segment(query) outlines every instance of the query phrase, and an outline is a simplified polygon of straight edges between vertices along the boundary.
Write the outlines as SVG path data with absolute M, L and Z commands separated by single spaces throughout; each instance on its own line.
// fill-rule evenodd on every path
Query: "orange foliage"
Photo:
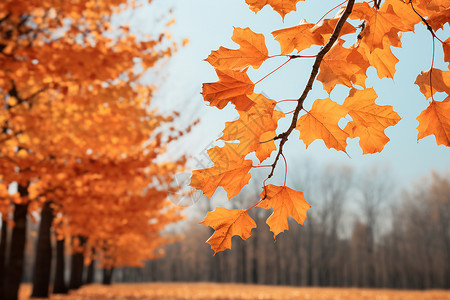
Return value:
M 449 295 L 449 291 L 437 290 L 427 290 L 423 291 L 413 290 L 366 289 L 348 288 L 338 288 L 296 287 L 238 284 L 196 283 L 178 283 L 118 284 L 113 284 L 112 286 L 92 285 L 83 286 L 81 289 L 74 291 L 69 295 L 52 295 L 50 299 L 55 300 L 96 299 L 100 300 L 113 299 L 153 299 L 157 300 L 161 299 L 168 300 L 191 299 L 228 299 L 232 300 L 249 299 L 291 299 L 306 300 L 311 299 L 334 300 L 373 300 L 377 299 L 394 300 L 433 300 L 448 299 Z M 21 292 L 19 300 L 26 300 L 31 291 L 30 286 L 24 285 Z
M 54 226 L 59 238 L 81 236 L 87 238 L 86 252 L 88 259 L 99 258 L 103 266 L 139 265 L 141 260 L 159 255 L 157 248 L 171 240 L 159 234 L 166 225 L 182 219 L 179 209 L 173 207 L 167 199 L 168 194 L 178 191 L 173 185 L 174 174 L 184 168 L 185 158 L 170 162 L 162 162 L 160 156 L 165 153 L 169 144 L 187 131 L 176 131 L 171 124 L 178 113 L 161 114 L 153 108 L 152 99 L 154 87 L 142 83 L 141 78 L 155 67 L 157 72 L 159 62 L 171 56 L 176 46 L 167 40 L 163 34 L 155 36 L 136 36 L 130 33 L 127 25 L 119 26 L 111 23 L 111 18 L 131 4 L 125 0 L 98 1 L 94 0 L 81 0 L 77 2 L 6 0 L 0 2 L 0 100 L 3 108 L 0 112 L 2 128 L 0 135 L 0 163 L 2 188 L 13 182 L 29 186 L 29 198 L 11 197 L 14 202 L 30 202 L 30 211 L 36 210 L 46 201 L 51 201 L 56 217 Z M 9 205 L 2 196 L 0 207 L 2 215 Z
M 375 103 L 377 95 L 374 89 L 366 87 L 367 70 L 371 66 L 375 68 L 379 78 L 394 78 L 398 60 L 390 47 L 401 47 L 402 32 L 412 32 L 417 24 L 424 24 L 433 39 L 431 47 L 443 49 L 445 63 L 450 61 L 449 39 L 441 38 L 449 33 L 440 31 L 438 36 L 435 31 L 444 29 L 450 18 L 450 0 L 365 1 L 357 2 L 349 0 L 338 12 L 334 18 L 324 18 L 331 12 L 338 9 L 340 5 L 332 8 L 314 24 L 302 19 L 298 25 L 273 31 L 272 36 L 280 45 L 280 53 L 271 54 L 267 52 L 264 35 L 252 32 L 249 28 L 235 28 L 232 39 L 241 46 L 237 51 L 221 47 L 206 59 L 216 70 L 219 82 L 203 84 L 203 98 L 212 105 L 221 109 L 232 102 L 239 114 L 239 120 L 227 123 L 221 139 L 227 141 L 222 149 L 217 147 L 208 152 L 214 167 L 194 171 L 190 185 L 202 191 L 206 196 L 211 197 L 219 185 L 227 191 L 229 198 L 237 195 L 250 178 L 252 168 L 261 167 L 269 168 L 259 202 L 250 208 L 256 207 L 273 208 L 273 215 L 266 220 L 275 236 L 288 228 L 286 220 L 289 215 L 302 224 L 309 206 L 302 193 L 294 191 L 284 185 L 266 185 L 266 181 L 272 177 L 279 162 L 284 159 L 283 148 L 290 135 L 296 128 L 300 133 L 300 138 L 307 147 L 315 140 L 323 140 L 326 147 L 347 152 L 347 138 L 359 138 L 359 144 L 364 154 L 381 152 L 389 139 L 384 132 L 387 127 L 396 125 L 401 119 L 390 105 L 381 106 Z M 298 99 L 274 101 L 254 93 L 258 83 L 266 78 L 279 68 L 271 72 L 255 83 L 246 75 L 248 67 L 259 68 L 266 60 L 284 55 L 288 60 L 281 67 L 292 60 L 307 57 L 315 59 L 309 79 Z M 429 135 L 434 135 L 438 144 L 450 146 L 449 97 L 440 102 L 434 99 L 435 92 L 442 92 L 450 96 L 450 70 L 435 69 L 432 64 L 430 70 L 423 72 L 417 78 L 416 83 L 426 98 L 432 98 L 428 108 L 418 116 L 418 140 Z M 349 94 L 342 105 L 329 98 L 312 100 L 312 107 L 308 112 L 303 106 L 316 79 L 321 82 L 324 90 L 331 96 L 335 86 L 342 85 L 349 88 Z M 283 17 L 288 13 L 295 10 L 298 0 L 245 0 L 252 11 L 257 12 L 268 4 Z M 239 228 L 241 220 L 236 211 L 226 216 L 226 211 L 217 209 L 209 214 L 203 223 L 216 229 L 218 224 L 208 221 L 231 218 L 235 232 L 250 228 L 246 225 Z M 226 231 L 226 236 L 220 233 L 221 240 L 227 240 L 227 247 L 223 247 L 214 234 L 209 241 L 215 253 L 231 246 L 231 232 Z M 293 101 L 296 105 L 296 109 L 286 114 L 273 110 L 274 105 L 282 101 Z M 249 154 L 254 152 L 261 163 L 272 157 L 271 163 L 264 165 L 253 165 Z M 303 50 L 316 49 L 321 46 L 316 55 L 302 55 Z M 278 128 L 282 118 L 289 118 L 287 128 Z M 341 128 L 342 122 L 346 122 L 345 129 Z M 245 224 L 249 222 L 246 213 Z

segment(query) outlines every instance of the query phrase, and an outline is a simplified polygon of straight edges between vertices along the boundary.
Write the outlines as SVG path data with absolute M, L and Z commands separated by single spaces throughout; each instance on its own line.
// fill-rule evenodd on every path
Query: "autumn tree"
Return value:
M 272 36 L 280 45 L 280 53 L 268 53 L 265 35 L 253 32 L 250 28 L 235 28 L 231 39 L 239 45 L 239 49 L 220 48 L 212 52 L 205 60 L 215 68 L 218 78 L 217 82 L 203 84 L 202 94 L 208 105 L 222 109 L 231 103 L 239 115 L 239 120 L 226 123 L 221 139 L 224 143 L 207 151 L 213 163 L 213 167 L 193 171 L 190 185 L 211 197 L 220 185 L 227 193 L 229 199 L 237 195 L 250 179 L 255 168 L 267 169 L 267 176 L 263 182 L 259 201 L 245 210 L 229 210 L 220 206 L 208 214 L 202 223 L 213 228 L 215 232 L 208 241 L 215 253 L 230 248 L 232 236 L 237 235 L 246 240 L 257 225 L 247 212 L 255 207 L 274 210 L 266 221 L 275 237 L 280 233 L 288 229 L 288 216 L 302 224 L 310 207 L 303 192 L 294 190 L 286 185 L 287 175 L 280 181 L 273 178 L 276 169 L 284 167 L 286 175 L 288 165 L 284 151 L 287 142 L 294 130 L 299 132 L 299 137 L 307 147 L 316 140 L 323 140 L 326 147 L 347 153 L 347 139 L 358 138 L 363 154 L 381 152 L 389 139 L 385 134 L 386 128 L 397 124 L 401 119 L 391 106 L 376 104 L 377 91 L 366 83 L 368 67 L 374 67 L 379 78 L 393 78 L 398 59 L 392 51 L 392 47 L 400 48 L 403 34 L 413 34 L 415 26 L 425 26 L 432 39 L 429 46 L 444 53 L 443 64 L 450 61 L 450 39 L 443 26 L 449 22 L 450 4 L 448 0 L 425 1 L 417 0 L 356 1 L 349 0 L 324 10 L 323 16 L 313 24 L 302 19 L 298 25 L 273 31 Z M 418 117 L 418 140 L 433 134 L 438 145 L 450 146 L 450 80 L 450 70 L 435 69 L 433 55 L 430 68 L 420 73 L 415 82 L 430 105 Z M 308 81 L 296 99 L 269 99 L 258 93 L 258 84 L 293 60 L 313 59 Z M 268 5 L 282 17 L 295 9 L 300 0 L 274 1 L 245 0 L 250 9 L 256 13 Z M 263 74 L 257 82 L 247 74 L 249 68 L 258 69 L 265 61 L 284 56 L 286 60 L 280 67 L 267 74 Z M 348 87 L 348 95 L 342 104 L 332 99 L 335 86 Z M 311 99 L 308 92 L 318 88 L 317 80 L 331 97 L 323 99 Z M 290 102 L 294 107 L 293 111 L 281 112 L 276 105 L 282 102 Z M 435 95 L 439 92 L 445 93 L 446 97 L 443 101 Z M 307 50 L 316 51 L 314 55 L 305 54 Z M 334 11 L 338 12 L 333 18 L 328 16 Z M 273 184 L 269 180 L 278 182 Z
M 167 163 L 161 158 L 170 143 L 186 132 L 175 128 L 171 123 L 178 114 L 174 112 L 159 113 L 151 102 L 155 86 L 143 83 L 142 77 L 153 69 L 157 71 L 159 62 L 171 56 L 177 45 L 167 39 L 164 34 L 146 35 L 135 35 L 127 25 L 112 22 L 112 18 L 125 9 L 135 7 L 127 1 L 102 1 L 82 0 L 76 4 L 51 1 L 3 1 L 0 5 L 0 100 L 3 104 L 0 116 L 2 127 L 0 142 L 0 159 L 2 196 L 1 209 L 3 222 L 1 250 L 6 248 L 6 221 L 13 225 L 10 247 L 10 257 L 5 270 L 1 254 L 2 285 L 7 286 L 3 299 L 16 299 L 22 273 L 27 213 L 42 211 L 37 250 L 33 296 L 46 297 L 48 292 L 51 256 L 50 227 L 54 225 L 60 239 L 84 240 L 86 247 L 78 247 L 74 241 L 74 249 L 96 254 L 88 259 L 100 258 L 104 266 L 136 264 L 142 259 L 151 257 L 153 251 L 168 240 L 158 236 L 163 225 L 179 220 L 180 216 L 166 201 L 167 194 L 175 189 L 171 184 L 174 174 L 183 168 L 184 158 Z M 7 196 L 6 187 L 14 183 L 18 184 L 18 195 Z M 133 261 L 126 260 L 128 251 L 137 251 Z M 10 205 L 14 214 L 10 219 Z M 144 254 L 140 246 L 149 251 Z M 150 238 L 153 242 L 142 242 Z

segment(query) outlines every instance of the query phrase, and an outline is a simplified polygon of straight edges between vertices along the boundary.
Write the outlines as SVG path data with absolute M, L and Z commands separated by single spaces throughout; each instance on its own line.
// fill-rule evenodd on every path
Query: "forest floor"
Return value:
M 64 296 L 58 295 L 51 296 L 50 300 L 166 300 L 194 299 L 199 300 L 217 300 L 234 299 L 239 300 L 268 299 L 323 300 L 441 300 L 450 300 L 450 291 L 436 290 L 422 291 L 375 289 L 343 288 L 320 288 L 286 287 L 255 285 L 200 283 L 147 283 L 143 284 L 114 284 L 110 286 L 94 285 L 85 286 Z M 31 285 L 23 285 L 20 292 L 20 300 L 27 300 L 31 292 Z

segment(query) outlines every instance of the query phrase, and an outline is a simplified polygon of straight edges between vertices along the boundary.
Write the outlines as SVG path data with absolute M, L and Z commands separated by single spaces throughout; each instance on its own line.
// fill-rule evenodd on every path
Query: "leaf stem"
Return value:
M 283 100 L 275 102 L 278 104 L 284 102 L 296 102 L 299 100 L 295 99 L 286 99 L 288 100 Z
M 287 172 L 288 168 L 286 159 L 283 153 L 280 155 L 283 157 L 285 164 L 285 173 L 284 182 L 284 186 L 286 186 L 287 174 Z
M 255 83 L 255 85 L 259 83 L 263 80 L 269 76 L 274 73 L 285 65 L 290 61 L 293 59 L 290 56 L 289 59 L 281 65 L 274 70 L 269 73 Z
M 286 54 L 277 54 L 279 55 L 274 55 L 266 57 L 269 58 L 267 59 L 278 57 L 290 57 L 290 55 Z
M 327 15 L 335 9 L 347 2 L 349 1 L 347 0 L 344 1 L 331 9 L 322 16 L 315 24 L 316 25 L 322 21 L 326 16 Z
M 413 4 L 411 0 L 410 0 L 409 4 L 416 15 L 418 15 L 422 21 L 426 26 L 428 31 L 431 33 L 432 37 L 432 59 L 430 71 L 430 87 L 431 97 L 434 102 L 433 90 L 432 81 L 432 72 L 434 64 L 435 52 L 435 38 L 442 42 L 443 44 L 442 40 L 439 39 L 434 32 L 434 31 L 425 18 L 416 11 Z

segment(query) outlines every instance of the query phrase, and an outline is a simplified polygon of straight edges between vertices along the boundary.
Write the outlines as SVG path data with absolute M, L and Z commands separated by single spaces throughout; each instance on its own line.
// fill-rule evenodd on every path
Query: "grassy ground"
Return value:
M 83 287 L 67 296 L 52 296 L 51 300 L 151 300 L 178 300 L 185 299 L 208 300 L 243 299 L 247 300 L 254 299 L 271 299 L 275 300 L 282 299 L 315 300 L 416 300 L 450 300 L 450 291 L 430 290 L 432 291 L 407 291 L 376 289 L 320 288 L 304 288 L 251 285 L 231 284 L 189 283 L 151 283 L 149 284 L 115 284 L 111 286 L 92 285 Z M 30 285 L 24 285 L 21 289 L 21 293 L 20 300 L 27 300 L 31 290 Z

